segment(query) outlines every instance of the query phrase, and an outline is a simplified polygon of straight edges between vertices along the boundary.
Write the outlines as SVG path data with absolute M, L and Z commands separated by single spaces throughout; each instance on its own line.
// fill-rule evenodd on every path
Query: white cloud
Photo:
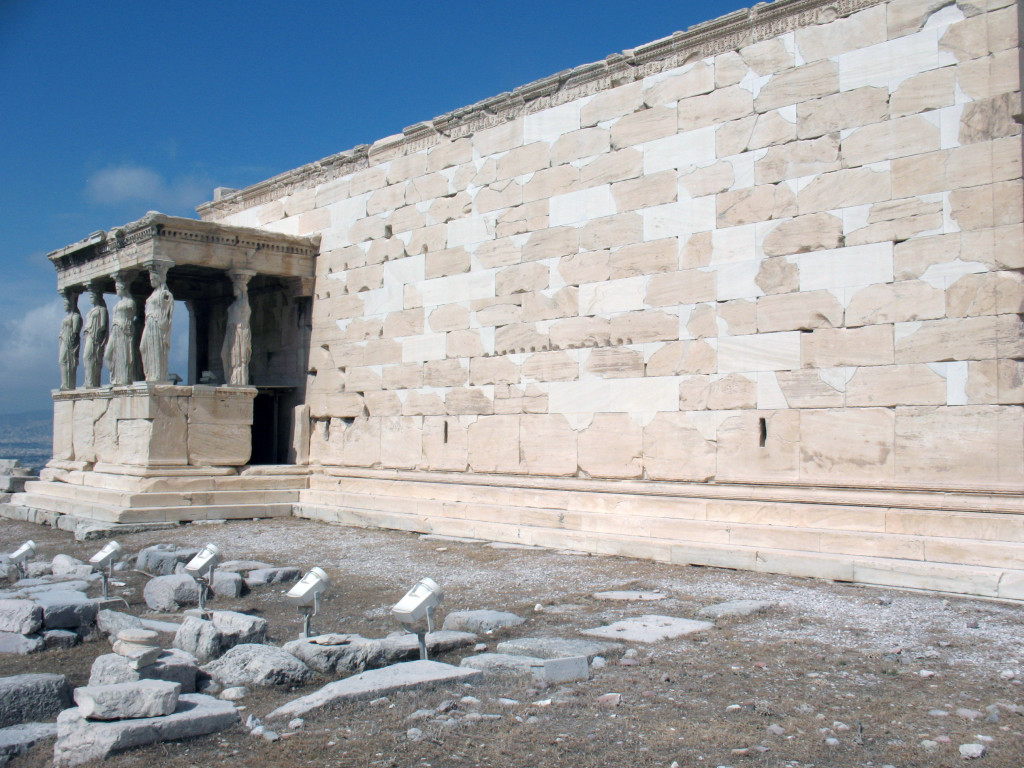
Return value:
M 119 165 L 101 169 L 87 178 L 86 195 L 91 202 L 103 205 L 114 205 L 126 203 L 138 204 L 149 209 L 172 209 L 191 208 L 210 198 L 212 187 L 210 180 L 197 175 L 187 174 L 168 180 L 156 170 L 145 166 L 131 165 Z
M 47 407 L 50 390 L 59 385 L 58 351 L 57 338 L 64 313 L 62 302 L 58 299 L 36 307 L 19 317 L 0 321 L 0 390 L 3 400 L 0 412 L 16 412 Z

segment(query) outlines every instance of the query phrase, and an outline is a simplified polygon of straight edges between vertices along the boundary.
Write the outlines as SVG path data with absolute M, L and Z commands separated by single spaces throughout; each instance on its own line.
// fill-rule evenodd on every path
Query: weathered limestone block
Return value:
M 74 692 L 74 699 L 82 716 L 91 720 L 115 720 L 167 716 L 176 710 L 182 685 L 175 682 L 152 680 L 143 680 L 137 682 L 95 686 L 87 686 L 76 688 Z
M 532 323 L 542 321 L 577 316 L 579 309 L 578 288 L 570 285 L 553 292 L 536 292 L 523 295 L 522 300 L 522 320 L 526 323 Z
M 519 470 L 520 460 L 520 417 L 515 415 L 480 416 L 469 428 L 469 463 L 473 471 L 482 472 L 499 472 L 514 473 Z
M 923 201 L 915 198 L 878 203 L 871 205 L 866 226 L 850 230 L 846 233 L 845 244 L 851 246 L 867 243 L 897 241 L 906 240 L 924 232 L 940 230 L 943 226 L 943 206 L 940 200 Z
M 804 480 L 840 484 L 844 481 L 855 482 L 892 481 L 894 468 L 894 411 L 887 408 L 857 408 L 838 410 L 806 410 L 801 413 L 800 432 L 800 477 Z M 856 439 L 850 439 L 850 435 L 856 435 Z
M 522 321 L 522 314 L 521 305 L 523 296 L 518 295 L 496 298 L 484 306 L 474 305 L 476 324 L 483 327 L 495 326 L 496 327 L 509 325 L 518 323 Z
M 664 238 L 658 240 L 628 244 L 612 252 L 609 261 L 611 279 L 619 279 L 639 275 L 655 274 L 675 271 L 679 267 L 678 238 Z
M 978 274 L 964 275 L 946 289 L 946 316 L 951 317 L 966 317 L 986 315 L 1019 314 L 1024 313 L 1024 277 L 1018 272 L 1001 271 Z
M 450 358 L 480 358 L 485 352 L 480 332 L 476 330 L 460 330 L 449 332 L 446 336 L 446 355 Z
M 795 33 L 797 47 L 805 61 L 811 62 L 832 57 L 853 50 L 887 41 L 886 24 L 886 5 L 879 5 L 829 23 L 798 28 Z
M 1013 405 L 1024 403 L 1024 361 L 1016 360 L 985 360 L 968 362 L 968 374 L 965 390 L 969 404 L 1006 404 Z
M 646 310 L 641 312 L 629 312 L 616 315 L 610 320 L 610 329 L 611 339 L 613 343 L 637 344 L 658 341 L 672 341 L 679 338 L 679 321 L 677 316 L 652 310 Z
M 718 457 L 716 479 L 738 481 L 797 479 L 799 475 L 799 456 L 801 411 L 746 411 L 722 420 L 717 429 Z
M 634 112 L 644 103 L 643 92 L 643 84 L 640 80 L 606 90 L 601 91 L 594 95 L 581 109 L 580 117 L 582 127 L 592 126 L 604 121 L 628 115 Z
M 1019 483 L 1020 467 L 1024 457 L 1020 436 L 1024 423 L 1024 409 L 1000 406 L 929 407 L 897 408 L 895 430 L 895 478 L 897 482 L 962 487 L 990 483 Z
M 591 350 L 584 364 L 585 373 L 606 378 L 636 378 L 644 376 L 644 361 L 641 353 L 633 349 L 616 347 L 609 347 Z
M 829 134 L 819 138 L 800 141 L 770 148 L 764 157 L 755 162 L 755 183 L 760 184 L 774 184 L 784 180 L 813 175 L 826 174 L 832 171 L 838 171 L 841 167 L 838 134 Z M 815 211 L 805 210 L 801 204 L 800 213 L 810 213 Z M 824 206 L 814 210 L 827 210 Z
M 889 199 L 891 183 L 890 172 L 885 170 L 873 170 L 869 168 L 853 168 L 822 174 L 813 180 L 797 194 L 800 213 L 804 214 L 877 202 Z
M 846 311 L 846 323 L 848 327 L 876 325 L 883 325 L 887 323 L 905 323 L 922 319 L 934 319 L 945 314 L 945 296 L 942 290 L 920 281 L 905 281 L 898 283 L 890 283 L 862 288 L 851 296 Z
M 449 140 L 442 138 L 440 142 L 429 150 L 427 156 L 427 171 L 432 172 L 469 162 L 472 158 L 473 151 L 472 142 L 469 138 Z
M 767 295 L 791 293 L 799 290 L 799 268 L 797 264 L 784 257 L 765 258 L 761 263 L 754 281 L 757 286 Z
M 535 261 L 565 256 L 577 253 L 579 249 L 579 233 L 577 229 L 570 227 L 555 227 L 537 231 L 531 233 L 522 250 L 522 261 Z
M 643 429 L 644 443 L 643 465 L 648 478 L 654 480 L 676 480 L 705 482 L 715 478 L 717 448 L 714 438 L 708 440 L 685 413 L 660 413 Z
M 448 359 L 450 360 L 429 361 L 424 364 L 424 385 L 428 387 L 457 387 L 464 386 L 468 381 L 469 368 L 457 359 Z
M 424 418 L 422 445 L 423 456 L 421 462 L 421 467 L 428 470 L 451 471 L 466 471 L 468 456 L 468 430 L 455 418 L 442 419 L 428 416 Z
M 834 61 L 824 60 L 818 62 L 804 65 L 776 75 L 764 85 L 754 103 L 755 111 L 764 112 L 785 106 L 823 97 L 839 91 L 839 67 Z
M 843 241 L 843 224 L 841 218 L 829 213 L 822 212 L 803 216 L 781 222 L 767 234 L 763 242 L 763 251 L 766 256 L 778 256 L 839 248 Z
M 799 138 L 804 139 L 814 138 L 844 129 L 881 122 L 889 117 L 889 94 L 887 88 L 865 86 L 852 90 L 797 104 L 797 129 Z
M 382 387 L 387 390 L 398 389 L 415 389 L 423 386 L 423 370 L 421 365 L 414 363 L 405 363 L 407 364 L 393 365 L 384 367 L 382 373 Z
M 667 73 L 664 77 L 656 80 L 645 87 L 643 91 L 644 103 L 648 106 L 667 105 L 692 96 L 708 93 L 714 89 L 714 68 L 703 61 L 698 61 Z
M 497 165 L 497 180 L 510 179 L 547 168 L 550 164 L 550 145 L 545 141 L 537 141 L 514 149 L 499 159 Z
M 845 377 L 840 369 L 803 369 L 794 371 L 780 371 L 776 373 L 777 383 L 788 405 L 793 408 L 834 408 L 843 406 L 845 401 Z
M 705 375 L 680 376 L 679 411 L 693 411 L 706 410 L 710 387 L 710 377 Z
M 581 167 L 580 176 L 580 187 L 587 187 L 633 179 L 640 177 L 643 172 L 643 153 L 632 147 L 615 150 L 597 157 Z
M 783 115 L 783 110 L 774 110 L 757 116 L 746 145 L 743 149 L 753 150 L 771 146 L 784 144 L 797 139 L 797 132 L 795 120 Z
M 580 248 L 586 251 L 595 251 L 603 249 L 618 248 L 643 241 L 643 220 L 640 214 L 635 212 L 629 212 L 600 218 L 592 220 L 580 228 Z
M 465 306 L 458 304 L 448 304 L 435 309 L 429 314 L 428 324 L 430 332 L 442 332 L 469 328 L 469 311 Z
M 8 677 L 0 678 L 0 729 L 23 723 L 51 719 L 62 710 L 71 705 L 71 689 L 64 675 L 54 674 L 24 674 Z
M 801 345 L 802 367 L 823 368 L 838 366 L 858 366 L 889 365 L 894 362 L 894 338 L 892 325 L 875 325 L 852 329 L 839 328 L 835 329 L 820 329 L 808 334 L 802 334 Z
M 677 117 L 676 110 L 670 107 L 663 107 L 659 106 L 625 115 L 614 122 L 611 126 L 611 144 L 613 148 L 633 147 L 639 144 L 672 135 L 677 132 Z
M 647 284 L 645 303 L 652 307 L 675 306 L 682 304 L 694 304 L 716 300 L 716 282 L 714 273 L 695 269 L 688 269 L 677 272 L 671 272 L 652 276 Z
M 578 379 L 579 365 L 577 361 L 564 351 L 548 351 L 533 354 L 526 358 L 522 365 L 521 371 L 523 380 L 546 381 L 568 381 Z
M 421 417 L 395 416 L 381 419 L 380 463 L 384 467 L 410 469 L 414 468 L 420 463 L 422 456 L 421 440 L 422 436 L 422 421 Z
M 717 316 L 724 324 L 724 331 L 733 336 L 747 335 L 756 333 L 756 301 L 740 299 L 726 302 L 721 302 L 716 305 Z M 754 368 L 743 368 L 742 370 L 754 370 Z
M 745 116 L 751 113 L 754 101 L 750 91 L 738 85 L 715 90 L 705 95 L 694 96 L 680 101 L 678 105 L 678 132 L 688 132 Z
M 895 346 L 895 363 L 934 362 L 956 360 L 978 360 L 998 357 L 999 329 L 996 316 L 930 320 L 898 326 L 900 330 Z
M 478 132 L 473 136 L 473 147 L 482 156 L 486 156 L 512 149 L 523 144 L 523 119 L 519 118 Z
M 542 170 L 533 174 L 523 187 L 523 203 L 540 203 L 543 207 L 543 216 L 547 217 L 548 207 L 548 200 L 553 196 L 566 194 L 576 191 L 580 188 L 580 172 L 578 168 L 572 165 L 562 165 Z M 544 228 L 547 223 L 540 223 L 538 227 L 522 228 L 517 228 L 515 234 Z M 512 234 L 510 231 L 501 234 Z M 526 221 L 527 217 L 520 220 Z
M 370 417 L 392 416 L 397 415 L 401 412 L 402 404 L 400 397 L 395 391 L 378 391 L 366 393 L 363 399 L 364 404 Z
M 920 116 L 912 115 L 858 128 L 844 138 L 841 144 L 841 152 L 844 166 L 850 168 L 900 157 L 925 153 L 938 150 L 940 146 L 939 128 L 933 123 Z
M 812 330 L 822 328 L 836 328 L 843 324 L 843 307 L 831 292 L 823 290 L 782 294 L 760 297 L 757 301 L 757 332 L 765 332 L 799 330 Z
M 679 172 L 679 183 L 691 197 L 702 197 L 706 195 L 719 194 L 729 190 L 735 183 L 735 170 L 733 164 L 727 161 L 721 161 L 709 165 Z
M 470 365 L 470 386 L 476 386 L 491 384 L 505 384 L 518 383 L 520 379 L 520 366 L 506 355 L 488 358 L 478 357 L 473 358 Z
M 548 287 L 550 276 L 550 268 L 544 264 L 533 262 L 512 266 L 499 271 L 495 277 L 495 292 L 497 296 L 541 290 Z
M 579 469 L 591 477 L 606 478 L 640 478 L 642 471 L 643 441 L 643 429 L 628 414 L 608 413 L 594 415 L 591 425 L 578 433 Z
M 538 330 L 536 325 L 527 323 L 506 325 L 496 330 L 494 340 L 494 350 L 496 354 L 505 354 L 515 352 L 534 352 L 547 348 L 550 342 L 548 336 Z
M 683 374 L 709 374 L 717 371 L 717 358 L 715 348 L 703 340 L 697 339 L 669 343 L 654 353 L 646 364 L 646 376 L 673 376 Z
M 890 98 L 890 112 L 893 118 L 919 114 L 926 111 L 953 105 L 955 100 L 956 72 L 952 66 L 915 75 L 902 82 Z
M 960 144 L 967 144 L 991 140 L 1006 136 L 1012 136 L 1020 133 L 1021 127 L 1014 119 L 1014 114 L 1020 114 L 1021 98 L 1019 94 L 1006 93 L 987 100 L 965 104 L 962 116 L 959 137 Z
M 945 378 L 923 364 L 860 367 L 846 385 L 846 406 L 946 405 L 947 397 L 947 383 Z
M 677 201 L 678 187 L 675 171 L 670 170 L 649 174 L 636 179 L 631 179 L 611 184 L 611 190 L 618 212 L 625 212 L 675 202 Z
M 520 449 L 522 461 L 521 470 L 527 474 L 575 476 L 577 471 L 577 433 L 573 430 L 565 416 L 560 414 L 531 414 L 521 416 L 520 427 Z
M 710 266 L 713 248 L 713 232 L 697 232 L 692 234 L 686 239 L 683 247 L 680 252 L 680 269 L 689 269 Z
M 100 655 L 94 660 L 88 684 L 93 686 L 132 682 L 145 679 L 164 680 L 180 683 L 183 694 L 195 691 L 197 668 L 196 659 L 188 653 L 175 649 L 169 649 L 161 652 L 156 663 L 136 669 L 132 668 L 127 659 L 115 653 Z
M 559 321 L 553 324 L 549 330 L 550 341 L 553 347 L 560 349 L 599 346 L 608 345 L 610 337 L 610 330 L 609 321 L 603 318 L 595 317 L 578 317 Z
M 43 627 L 43 607 L 31 600 L 21 599 L 0 599 L 0 632 L 6 632 L 27 635 L 37 633 Z
M 590 127 L 562 135 L 551 145 L 550 160 L 552 166 L 557 166 L 583 158 L 591 157 L 608 152 L 610 148 L 610 133 L 606 128 Z
M 558 273 L 565 282 L 571 285 L 578 285 L 589 283 L 603 282 L 609 279 L 610 273 L 610 255 L 608 251 L 602 250 L 594 252 L 582 252 L 563 257 L 558 262 Z
M 717 224 L 719 229 L 765 221 L 771 218 L 776 204 L 776 188 L 772 185 L 761 185 L 718 194 L 716 198 L 717 212 Z
M 733 373 L 720 378 L 711 377 L 707 405 L 709 410 L 724 410 L 751 409 L 757 407 L 757 381 L 750 376 L 738 373 Z

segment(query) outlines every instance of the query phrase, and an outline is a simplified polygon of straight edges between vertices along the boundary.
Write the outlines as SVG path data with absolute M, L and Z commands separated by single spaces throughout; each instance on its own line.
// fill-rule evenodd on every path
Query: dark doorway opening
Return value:
M 252 441 L 251 465 L 290 464 L 294 387 L 259 387 L 253 405 Z

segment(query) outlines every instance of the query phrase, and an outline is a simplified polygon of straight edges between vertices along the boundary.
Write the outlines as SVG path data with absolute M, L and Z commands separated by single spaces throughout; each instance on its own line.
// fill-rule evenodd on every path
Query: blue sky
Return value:
M 62 311 L 55 293 L 55 274 L 44 254 L 96 231 L 134 220 L 150 210 L 195 217 L 194 206 L 210 199 L 214 186 L 242 187 L 526 83 L 671 34 L 746 5 L 740 2 L 605 2 L 393 2 L 388 4 L 245 2 L 39 2 L 0 0 L 0 361 L 0 414 L 50 407 L 49 390 L 58 384 L 56 337 Z

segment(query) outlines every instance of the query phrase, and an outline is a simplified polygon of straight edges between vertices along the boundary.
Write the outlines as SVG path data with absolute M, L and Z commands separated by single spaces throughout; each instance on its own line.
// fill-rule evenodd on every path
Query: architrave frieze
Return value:
M 881 3 L 886 0 L 777 0 L 737 11 L 599 61 L 566 70 L 409 127 L 400 134 L 342 152 L 292 170 L 196 207 L 203 220 L 213 220 L 290 195 L 298 189 L 308 188 L 352 174 L 367 167 L 430 148 L 444 139 L 455 140 L 503 123 L 680 66 L 778 36 L 798 28 L 827 23 Z
M 314 260 L 319 248 L 319 238 L 300 237 L 251 228 L 225 225 L 151 212 L 141 219 L 105 232 L 97 232 L 80 241 L 47 254 L 58 273 L 58 289 L 85 286 L 92 280 L 105 280 L 120 271 L 140 271 L 158 261 L 170 261 L 176 266 L 197 266 L 220 270 L 249 269 L 261 274 L 283 277 L 310 278 L 314 273 Z

